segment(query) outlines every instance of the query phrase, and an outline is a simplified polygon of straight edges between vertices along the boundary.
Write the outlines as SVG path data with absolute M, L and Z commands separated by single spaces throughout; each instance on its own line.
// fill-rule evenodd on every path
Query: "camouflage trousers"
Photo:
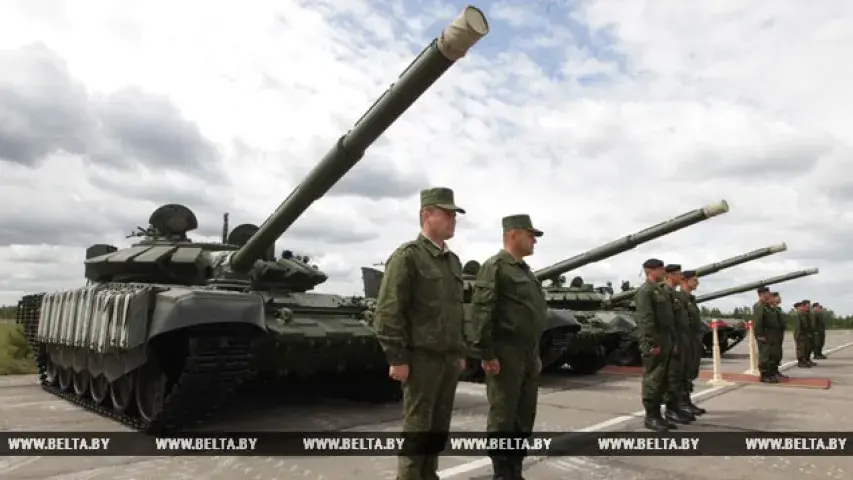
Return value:
M 438 446 L 425 444 L 434 441 L 443 446 L 449 433 L 457 385 L 460 372 L 458 357 L 418 352 L 413 352 L 409 362 L 409 377 L 403 384 L 403 434 L 416 434 L 406 441 L 418 452 L 441 450 Z M 398 456 L 397 480 L 438 480 L 438 455 Z M 445 434 L 436 436 L 416 435 L 424 432 Z
M 487 430 L 490 435 L 499 436 L 512 436 L 529 437 L 532 433 L 536 416 L 538 397 L 538 352 L 528 348 L 498 347 L 495 352 L 500 365 L 499 374 L 486 376 L 487 397 L 490 405 L 487 422 Z M 494 457 L 498 456 L 490 451 L 490 456 Z
M 810 335 L 806 332 L 798 332 L 793 336 L 795 337 L 796 351 L 796 356 L 798 361 L 805 360 L 809 359 L 812 351 L 812 344 Z
M 820 329 L 815 331 L 812 338 L 812 353 L 820 355 L 825 345 L 825 330 Z
M 680 386 L 682 366 L 679 359 L 674 358 L 673 346 L 666 348 L 662 347 L 660 354 L 656 355 L 649 354 L 647 348 L 643 348 L 643 360 L 642 399 L 646 410 L 654 410 L 659 412 L 661 403 L 663 403 L 665 395 L 671 391 L 670 385 L 675 384 L 676 392 L 680 391 Z
M 758 341 L 759 359 L 759 371 L 768 374 L 778 373 L 778 369 L 782 359 L 782 345 L 779 339 L 779 335 L 770 335 L 765 336 L 765 342 Z
M 692 385 L 692 378 L 690 378 L 690 372 L 693 362 L 693 351 L 691 343 L 687 337 L 685 336 L 676 343 L 677 347 L 670 360 L 670 367 L 667 369 L 676 380 L 668 382 L 668 387 L 664 395 L 664 402 L 668 406 L 675 406 L 681 403 L 684 392 L 690 391 L 688 385 Z
M 701 336 L 697 334 L 691 338 L 691 343 L 690 358 L 688 363 L 684 394 L 688 395 L 694 391 L 694 381 L 698 378 L 701 368 L 701 362 L 704 355 L 704 347 Z

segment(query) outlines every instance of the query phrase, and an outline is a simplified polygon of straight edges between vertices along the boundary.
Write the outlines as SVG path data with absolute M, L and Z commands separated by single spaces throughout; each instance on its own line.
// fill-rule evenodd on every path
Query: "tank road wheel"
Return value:
M 134 399 L 133 392 L 134 386 L 135 372 L 129 372 L 110 383 L 110 397 L 112 401 L 114 410 L 118 413 L 125 413 L 133 403 Z
M 90 397 L 95 404 L 99 405 L 103 404 L 106 399 L 110 394 L 110 385 L 105 376 L 101 375 L 91 379 L 89 390 Z
M 45 379 L 48 385 L 56 385 L 58 382 L 60 372 L 60 368 L 49 357 L 46 362 L 46 375 Z
M 151 422 L 162 411 L 167 393 L 168 383 L 168 379 L 165 373 L 159 368 L 158 363 L 154 361 L 150 361 L 142 366 L 137 372 L 135 379 L 135 398 L 138 414 L 145 422 Z
M 59 367 L 58 374 L 58 380 L 60 391 L 67 392 L 71 389 L 73 381 L 72 378 L 72 369 Z
M 74 393 L 79 397 L 83 397 L 88 391 L 90 384 L 91 376 L 87 370 L 84 370 L 80 372 L 72 372 L 72 380 Z

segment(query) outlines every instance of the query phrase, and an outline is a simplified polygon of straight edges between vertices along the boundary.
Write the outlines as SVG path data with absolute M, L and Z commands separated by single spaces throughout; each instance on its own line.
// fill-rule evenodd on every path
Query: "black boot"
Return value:
M 800 358 L 799 360 L 798 358 L 797 367 L 800 368 L 811 368 L 811 364 L 809 363 L 804 359 Z
M 492 480 L 514 480 L 510 459 L 506 457 L 493 456 L 491 459 L 493 467 L 493 473 Z
M 765 372 L 761 375 L 760 381 L 763 383 L 768 383 L 775 384 L 780 382 L 779 378 L 773 375 L 772 375 Z
M 686 393 L 683 398 L 682 405 L 690 411 L 694 416 L 698 416 L 707 413 L 705 409 L 699 407 L 692 403 L 689 393 Z
M 688 424 L 696 418 L 682 409 L 677 405 L 668 405 L 666 409 L 665 416 L 666 419 L 676 423 Z
M 824 359 L 828 358 L 821 352 L 823 351 L 818 351 L 820 352 L 815 353 L 814 358 L 817 359 Z
M 645 428 L 660 433 L 667 432 L 670 428 L 668 424 L 661 415 L 660 407 L 655 408 L 646 406 L 646 415 L 644 423 Z

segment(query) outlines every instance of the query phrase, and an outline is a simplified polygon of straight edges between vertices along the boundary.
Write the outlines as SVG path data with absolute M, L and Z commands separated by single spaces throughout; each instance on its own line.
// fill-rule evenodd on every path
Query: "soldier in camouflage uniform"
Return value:
M 814 331 L 812 332 L 814 340 L 813 350 L 815 359 L 826 359 L 827 357 L 823 355 L 822 351 L 825 345 L 826 327 L 826 320 L 822 305 L 816 302 L 813 306 L 814 322 Z
M 766 383 L 779 383 L 780 379 L 776 358 L 777 346 L 780 342 L 782 331 L 780 323 L 781 319 L 776 309 L 771 303 L 771 295 L 768 287 L 760 287 L 757 291 L 759 295 L 759 301 L 754 305 L 752 318 L 754 333 L 757 341 L 759 352 L 759 361 L 760 381 Z
M 474 331 L 472 346 L 474 356 L 480 358 L 486 375 L 487 394 L 490 405 L 487 428 L 491 436 L 529 437 L 533 431 L 538 398 L 538 377 L 542 367 L 539 355 L 539 342 L 546 322 L 547 306 L 540 283 L 523 258 L 532 254 L 536 240 L 543 232 L 534 228 L 530 216 L 521 214 L 502 218 L 504 248 L 484 263 L 477 276 L 471 302 Z M 495 480 L 523 480 L 521 475 L 524 452 L 509 455 L 499 452 L 490 452 Z
M 808 322 L 809 336 L 808 345 L 809 345 L 806 356 L 806 362 L 812 366 L 817 366 L 818 364 L 812 360 L 815 350 L 815 343 L 816 345 L 815 336 L 816 326 L 815 313 L 810 300 L 806 299 L 801 301 L 802 305 L 808 314 L 809 321 Z
M 810 322 L 809 313 L 806 306 L 801 302 L 797 302 L 794 306 L 795 310 L 794 335 L 796 344 L 797 366 L 800 368 L 811 368 L 811 363 L 808 358 L 811 347 Z
M 669 367 L 669 378 L 676 380 L 669 382 L 667 391 L 663 398 L 666 405 L 666 418 L 674 422 L 686 424 L 695 421 L 695 417 L 682 401 L 688 379 L 689 365 L 692 359 L 692 352 L 690 336 L 690 322 L 687 310 L 687 306 L 682 295 L 676 290 L 682 281 L 681 265 L 675 264 L 665 265 L 665 279 L 662 285 L 662 289 L 670 298 L 673 308 L 674 315 L 675 345 Z
M 661 432 L 676 428 L 676 424 L 661 416 L 661 404 L 668 389 L 670 381 L 678 381 L 677 377 L 670 379 L 670 365 L 676 340 L 674 310 L 670 296 L 664 291 L 661 283 L 665 274 L 664 263 L 658 259 L 650 259 L 643 263 L 646 280 L 635 295 L 635 314 L 640 336 L 640 349 L 643 364 L 642 399 L 646 414 L 644 423 L 646 428 L 654 431 Z
M 689 321 L 689 358 L 686 363 L 685 385 L 681 404 L 695 416 L 705 414 L 706 410 L 692 403 L 691 395 L 694 390 L 694 382 L 698 377 L 704 352 L 702 322 L 700 310 L 695 300 L 693 293 L 698 287 L 699 281 L 695 271 L 685 270 L 682 275 L 680 295 L 686 308 Z
M 403 430 L 407 435 L 406 450 L 412 455 L 401 455 L 398 460 L 397 480 L 438 480 L 438 455 L 446 442 L 449 431 L 459 373 L 465 366 L 466 344 L 463 331 L 463 287 L 461 262 L 455 253 L 449 250 L 445 242 L 454 236 L 457 213 L 465 214 L 464 210 L 455 205 L 453 191 L 447 188 L 432 188 L 421 191 L 421 232 L 415 240 L 404 243 L 394 251 L 387 261 L 377 300 L 375 319 L 378 337 L 390 366 L 388 376 L 401 382 L 403 390 Z
M 775 308 L 781 330 L 778 341 L 775 345 L 773 352 L 774 361 L 777 366 L 776 375 L 781 379 L 790 378 L 778 370 L 778 366 L 781 365 L 783 357 L 783 350 L 785 338 L 785 334 L 787 330 L 788 322 L 788 315 L 783 310 L 781 306 L 781 295 L 777 292 L 774 291 L 770 293 L 771 297 L 771 305 Z

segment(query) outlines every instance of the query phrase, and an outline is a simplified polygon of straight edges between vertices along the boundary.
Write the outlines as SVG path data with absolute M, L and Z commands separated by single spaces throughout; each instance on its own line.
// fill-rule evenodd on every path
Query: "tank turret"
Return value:
M 86 286 L 60 292 L 30 295 L 20 301 L 18 316 L 24 322 L 36 355 L 43 389 L 140 431 L 155 432 L 182 430 L 205 418 L 256 372 L 267 378 L 322 375 L 325 384 L 341 386 L 341 392 L 373 401 L 399 400 L 400 385 L 387 378 L 387 364 L 374 332 L 366 322 L 364 302 L 350 297 L 308 292 L 328 278 L 306 258 L 287 252 L 276 259 L 274 243 L 313 203 L 324 195 L 363 158 L 366 151 L 397 119 L 490 29 L 481 11 L 469 6 L 425 49 L 303 179 L 262 225 L 241 224 L 228 233 L 224 216 L 222 242 L 196 243 L 186 234 L 199 227 L 195 214 L 184 205 L 170 204 L 158 208 L 149 219 L 149 226 L 130 235 L 140 240 L 125 249 L 99 243 L 87 248 L 85 264 Z
M 754 282 L 702 295 L 696 297 L 696 304 L 714 300 L 725 297 L 758 289 L 759 287 L 772 285 L 808 276 L 814 275 L 820 273 L 818 268 L 809 269 L 793 272 L 763 280 Z
M 565 273 L 578 268 L 616 255 L 632 249 L 647 242 L 725 213 L 729 211 L 729 207 L 726 201 L 722 201 L 685 213 L 669 220 L 595 248 L 545 268 L 535 271 L 534 275 L 541 280 L 549 280 L 554 279 Z
M 700 277 L 716 273 L 722 270 L 746 263 L 752 261 L 777 253 L 783 252 L 787 250 L 785 242 L 778 244 L 758 249 L 750 252 L 696 268 L 695 269 L 697 277 Z M 628 290 L 624 290 L 613 295 L 605 302 L 608 306 L 612 306 L 630 302 L 637 293 L 638 288 L 633 288 Z

